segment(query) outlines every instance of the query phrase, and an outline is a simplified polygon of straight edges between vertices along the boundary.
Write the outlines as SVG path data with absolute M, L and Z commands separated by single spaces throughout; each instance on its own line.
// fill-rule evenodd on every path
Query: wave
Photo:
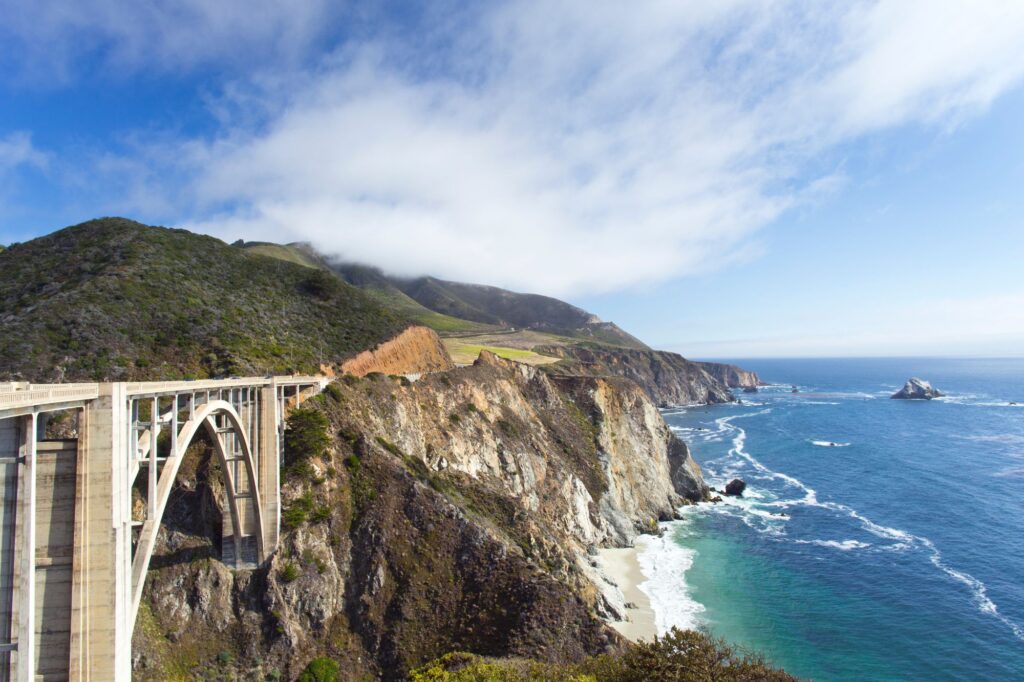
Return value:
M 700 624 L 700 615 L 706 608 L 691 597 L 684 575 L 691 567 L 697 552 L 676 544 L 671 538 L 671 532 L 662 537 L 644 538 L 638 545 L 637 559 L 645 579 L 638 587 L 649 597 L 655 616 L 655 624 L 659 634 L 664 636 L 673 626 L 683 630 L 697 628 Z
M 996 618 L 1010 629 L 1018 640 L 1024 641 L 1024 627 L 1000 612 L 997 605 L 987 596 L 987 585 L 969 574 L 947 565 L 938 547 L 928 538 L 876 523 L 848 505 L 829 501 L 822 502 L 817 499 L 817 491 L 796 478 L 769 468 L 745 450 L 746 434 L 744 429 L 732 423 L 734 420 L 766 414 L 769 410 L 760 411 L 720 418 L 716 421 L 720 429 L 734 429 L 733 446 L 727 454 L 739 458 L 754 469 L 755 477 L 764 480 L 777 480 L 802 492 L 804 496 L 794 499 L 771 499 L 772 495 L 752 490 L 749 486 L 744 498 L 727 498 L 731 501 L 718 507 L 719 513 L 731 513 L 735 510 L 742 510 L 760 520 L 766 518 L 762 507 L 786 509 L 803 506 L 825 509 L 842 514 L 856 521 L 864 531 L 878 538 L 890 541 L 889 545 L 874 547 L 886 551 L 921 550 L 926 554 L 931 564 L 951 579 L 967 587 L 979 611 Z M 873 544 L 852 540 L 838 541 L 793 539 L 792 542 L 833 547 L 845 551 L 870 548 Z M 761 522 L 743 519 L 750 528 L 777 536 L 786 534 L 779 526 L 789 517 L 770 515 L 772 523 L 767 527 Z M 700 509 L 715 509 L 715 505 L 700 505 Z M 752 501 L 746 497 L 756 497 Z
M 810 443 L 817 446 L 826 447 L 847 447 L 852 444 L 848 442 L 845 443 L 841 442 L 827 441 L 815 440 L 811 440 Z
M 792 541 L 798 544 L 807 544 L 838 549 L 844 551 L 850 551 L 856 549 L 864 549 L 872 546 L 872 544 L 850 539 L 841 541 L 827 540 L 802 540 L 799 539 Z

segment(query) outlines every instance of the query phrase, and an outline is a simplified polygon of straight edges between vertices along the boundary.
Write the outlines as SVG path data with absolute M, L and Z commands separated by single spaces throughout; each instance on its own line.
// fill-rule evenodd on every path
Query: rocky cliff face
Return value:
M 422 326 L 414 326 L 406 329 L 394 338 L 382 343 L 375 348 L 361 353 L 342 364 L 341 369 L 345 373 L 361 376 L 374 372 L 380 372 L 386 374 L 417 374 L 449 370 L 455 366 L 439 337 L 433 330 Z
M 309 404 L 327 416 L 332 440 L 327 454 L 290 464 L 282 493 L 285 527 L 281 549 L 268 564 L 255 571 L 230 571 L 216 560 L 221 513 L 216 503 L 219 474 L 199 447 L 161 534 L 161 550 L 148 577 L 143 609 L 135 635 L 135 666 L 137 679 L 190 679 L 197 675 L 292 679 L 311 657 L 325 654 L 340 662 L 354 680 L 365 676 L 397 679 L 412 666 L 457 648 L 495 656 L 518 655 L 565 661 L 623 645 L 598 616 L 615 614 L 622 609 L 590 564 L 588 548 L 627 544 L 686 500 L 705 499 L 708 490 L 685 446 L 673 437 L 648 395 L 633 383 L 616 377 L 555 376 L 484 353 L 474 366 L 410 381 L 379 375 L 343 378 Z
M 696 362 L 698 366 L 710 375 L 729 388 L 756 388 L 763 385 L 756 372 L 744 370 L 735 365 L 730 364 L 707 362 Z
M 704 369 L 701 363 L 692 362 L 675 353 L 663 351 L 641 350 L 576 345 L 572 346 L 546 346 L 534 349 L 540 353 L 564 358 L 562 362 L 549 368 L 553 372 L 597 376 L 620 376 L 631 380 L 640 386 L 658 406 L 721 403 L 733 400 L 727 385 Z

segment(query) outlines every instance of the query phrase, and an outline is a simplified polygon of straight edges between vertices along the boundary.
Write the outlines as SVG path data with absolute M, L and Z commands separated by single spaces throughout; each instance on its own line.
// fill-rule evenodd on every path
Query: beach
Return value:
M 630 548 L 608 548 L 600 549 L 598 555 L 602 572 L 612 581 L 617 584 L 623 594 L 627 607 L 628 620 L 608 622 L 610 626 L 631 641 L 645 640 L 650 642 L 657 634 L 654 612 L 649 597 L 638 587 L 647 579 L 642 572 L 638 559 L 638 547 Z

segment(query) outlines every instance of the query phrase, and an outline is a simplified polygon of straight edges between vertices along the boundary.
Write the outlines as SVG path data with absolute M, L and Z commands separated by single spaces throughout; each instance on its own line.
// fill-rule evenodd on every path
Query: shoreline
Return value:
M 640 547 L 635 546 L 624 548 L 603 548 L 598 550 L 600 570 L 604 577 L 616 584 L 623 595 L 626 606 L 626 620 L 608 621 L 609 626 L 631 641 L 652 641 L 658 634 L 656 624 L 655 615 L 649 596 L 639 588 L 648 578 L 642 571 L 638 558 Z

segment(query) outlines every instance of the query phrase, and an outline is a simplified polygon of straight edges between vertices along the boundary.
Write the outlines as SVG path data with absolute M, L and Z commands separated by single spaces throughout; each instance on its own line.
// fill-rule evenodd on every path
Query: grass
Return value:
M 540 365 L 558 362 L 558 358 L 542 355 L 530 350 L 508 347 L 488 345 L 473 343 L 469 340 L 462 338 L 447 338 L 442 340 L 454 362 L 458 364 L 472 364 L 484 349 L 503 358 L 531 365 Z

